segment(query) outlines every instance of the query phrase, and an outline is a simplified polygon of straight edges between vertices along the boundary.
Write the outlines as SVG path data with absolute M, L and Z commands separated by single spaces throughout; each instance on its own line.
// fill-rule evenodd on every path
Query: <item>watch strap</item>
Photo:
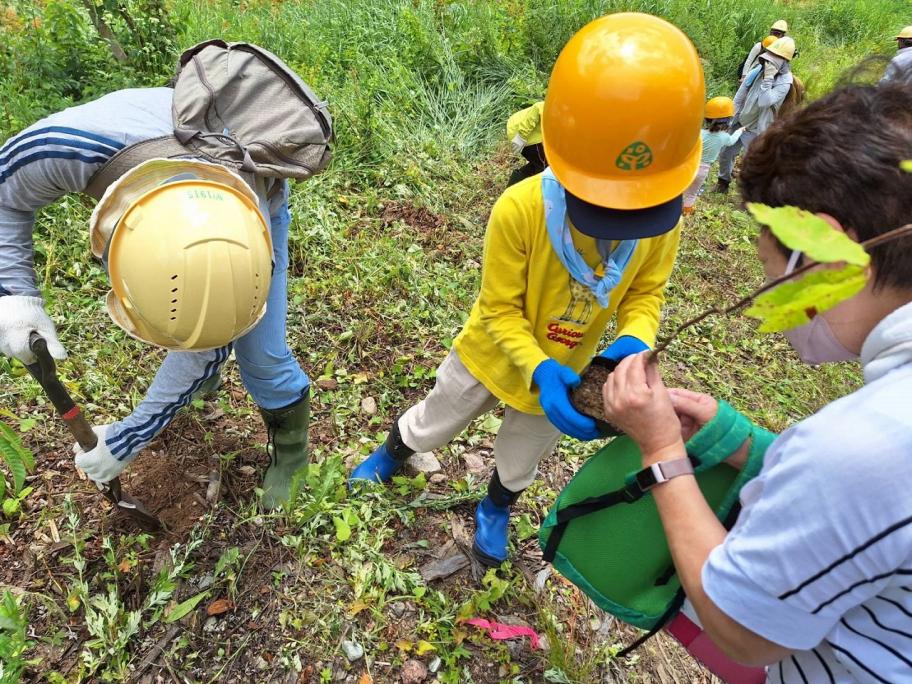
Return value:
M 635 480 L 642 491 L 648 491 L 657 485 L 679 476 L 695 474 L 694 466 L 690 458 L 685 457 L 658 462 L 639 471 L 635 476 Z

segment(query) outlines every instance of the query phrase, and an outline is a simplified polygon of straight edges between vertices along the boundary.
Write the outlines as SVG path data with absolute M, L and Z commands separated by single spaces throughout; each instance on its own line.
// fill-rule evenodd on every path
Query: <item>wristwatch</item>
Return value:
M 679 476 L 694 474 L 694 467 L 689 457 L 684 457 L 655 463 L 639 471 L 634 478 L 641 491 L 645 492 L 662 483 Z

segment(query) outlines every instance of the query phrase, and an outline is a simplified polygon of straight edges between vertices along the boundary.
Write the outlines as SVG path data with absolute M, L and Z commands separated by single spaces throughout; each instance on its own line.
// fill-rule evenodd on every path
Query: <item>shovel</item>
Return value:
M 97 446 L 97 437 L 79 407 L 75 405 L 68 392 L 57 376 L 55 363 L 47 348 L 46 340 L 36 332 L 31 332 L 29 339 L 29 347 L 38 360 L 34 363 L 25 366 L 42 387 L 51 402 L 66 424 L 70 432 L 84 451 L 88 452 Z M 117 508 L 133 518 L 142 529 L 151 532 L 159 531 L 163 527 L 161 521 L 138 500 L 123 492 L 118 477 L 105 484 L 95 483 L 104 496 Z

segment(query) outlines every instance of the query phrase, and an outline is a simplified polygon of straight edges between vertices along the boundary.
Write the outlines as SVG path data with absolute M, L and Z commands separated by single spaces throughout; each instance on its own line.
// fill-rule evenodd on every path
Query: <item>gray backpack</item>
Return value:
M 298 76 L 276 56 L 263 48 L 247 43 L 227 43 L 221 40 L 210 40 L 190 48 L 181 55 L 175 80 L 172 106 L 173 134 L 136 143 L 118 152 L 94 174 L 86 190 L 89 195 L 100 199 L 107 187 L 124 173 L 148 159 L 193 156 L 234 169 L 250 182 L 252 175 L 284 178 L 305 179 L 324 169 L 331 159 L 332 122 L 326 106 Z

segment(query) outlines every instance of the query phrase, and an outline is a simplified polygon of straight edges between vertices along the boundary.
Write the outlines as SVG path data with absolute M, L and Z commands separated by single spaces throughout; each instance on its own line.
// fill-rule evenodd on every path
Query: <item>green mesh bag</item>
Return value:
M 641 491 L 631 476 L 642 468 L 640 450 L 630 438 L 622 436 L 613 440 L 588 460 L 562 491 L 540 528 L 539 539 L 545 557 L 558 571 L 582 590 L 601 608 L 630 624 L 646 630 L 659 630 L 678 609 L 684 597 L 676 575 L 660 518 L 652 496 Z M 726 527 L 730 528 L 738 514 L 737 500 L 741 487 L 760 471 L 764 451 L 776 436 L 757 427 L 724 402 L 720 402 L 716 417 L 686 444 L 688 454 L 694 465 L 698 484 L 706 500 Z M 746 468 L 739 471 L 721 462 L 749 437 L 753 439 Z

